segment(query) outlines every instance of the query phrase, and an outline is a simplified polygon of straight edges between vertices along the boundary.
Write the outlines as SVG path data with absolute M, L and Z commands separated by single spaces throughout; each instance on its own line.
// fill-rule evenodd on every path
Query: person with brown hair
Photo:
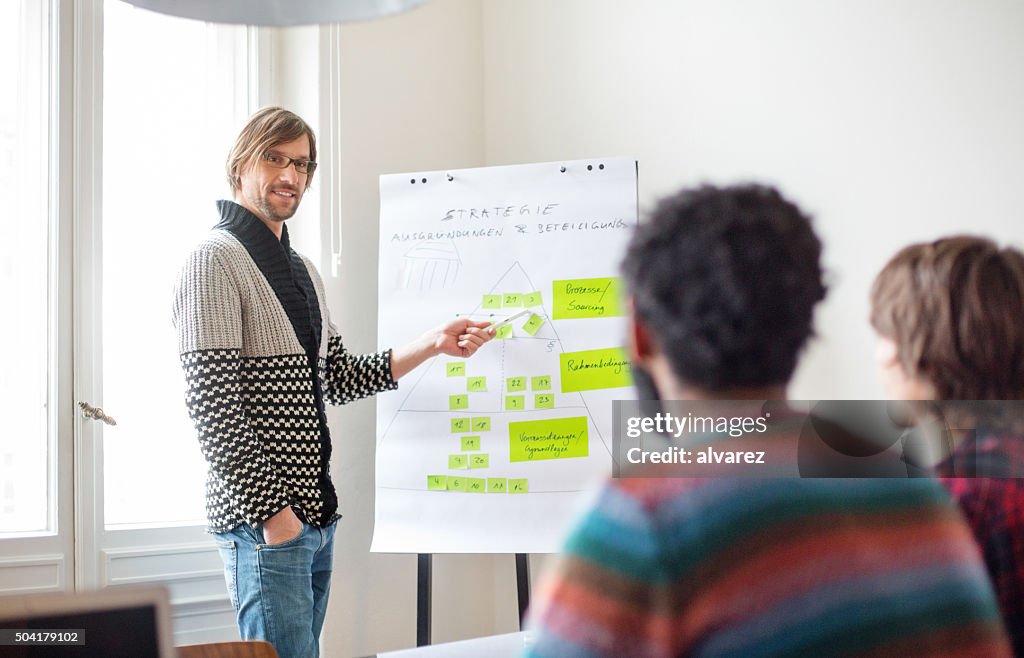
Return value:
M 206 502 L 209 532 L 216 535 L 225 567 L 225 575 L 242 638 L 269 640 L 282 658 L 309 658 L 319 655 L 318 641 L 329 595 L 338 500 L 329 472 L 332 447 L 324 403 L 341 404 L 397 387 L 397 380 L 427 359 L 442 354 L 467 358 L 492 337 L 485 322 L 453 319 L 402 348 L 358 356 L 348 353 L 329 316 L 324 285 L 312 262 L 292 249 L 285 221 L 294 215 L 317 167 L 315 135 L 306 122 L 290 111 L 271 106 L 254 113 L 240 133 L 226 163 L 233 199 L 219 201 L 220 223 L 189 256 L 178 279 L 173 310 L 187 386 L 186 401 L 209 469 Z
M 981 237 L 957 236 L 905 247 L 890 260 L 876 277 L 871 293 L 871 322 L 879 337 L 876 357 L 886 391 L 891 399 L 944 401 L 938 407 L 952 428 L 953 448 L 935 467 L 936 474 L 957 499 L 976 536 L 999 598 L 1001 610 L 1017 655 L 1024 655 L 1024 479 L 1024 425 L 1020 404 L 987 401 L 1024 401 L 1024 253 Z

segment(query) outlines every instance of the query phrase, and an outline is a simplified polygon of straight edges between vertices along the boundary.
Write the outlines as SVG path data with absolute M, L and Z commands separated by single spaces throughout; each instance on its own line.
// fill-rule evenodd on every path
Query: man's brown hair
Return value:
M 876 278 L 871 292 L 871 323 L 879 334 L 894 341 L 901 365 L 908 375 L 922 377 L 934 386 L 938 398 L 945 400 L 1024 400 L 1024 254 L 1013 248 L 1001 248 L 989 239 L 971 236 L 955 236 L 928 243 L 914 244 L 899 251 L 885 266 Z
M 316 139 L 312 129 L 301 117 L 280 107 L 264 107 L 251 116 L 239 134 L 230 152 L 226 163 L 227 177 L 233 191 L 238 191 L 241 186 L 240 175 L 244 168 L 250 166 L 268 150 L 280 144 L 292 141 L 306 134 L 309 141 L 309 156 L 311 161 L 316 161 Z M 310 188 L 313 178 L 313 173 L 306 176 L 305 188 Z

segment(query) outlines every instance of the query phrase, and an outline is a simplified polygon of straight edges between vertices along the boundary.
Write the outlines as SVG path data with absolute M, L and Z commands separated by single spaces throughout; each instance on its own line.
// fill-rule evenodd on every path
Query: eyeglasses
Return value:
M 290 165 L 294 164 L 296 171 L 301 174 L 310 175 L 314 172 L 317 167 L 316 161 L 294 159 L 281 155 L 269 152 L 262 153 L 262 158 L 269 166 L 279 169 L 285 169 Z

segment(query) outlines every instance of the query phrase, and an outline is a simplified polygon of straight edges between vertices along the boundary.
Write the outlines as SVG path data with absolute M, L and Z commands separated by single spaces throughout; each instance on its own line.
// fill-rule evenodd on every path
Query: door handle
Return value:
M 105 414 L 101 407 L 93 407 L 85 401 L 79 401 L 78 404 L 82 411 L 83 419 L 100 420 L 106 424 L 112 426 L 116 426 L 117 422 L 111 417 Z

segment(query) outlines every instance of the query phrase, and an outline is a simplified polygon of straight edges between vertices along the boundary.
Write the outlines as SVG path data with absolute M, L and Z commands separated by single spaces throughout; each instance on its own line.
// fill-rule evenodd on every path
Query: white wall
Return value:
M 614 155 L 632 156 L 639 161 L 641 207 L 684 184 L 756 180 L 772 182 L 813 214 L 825 243 L 832 290 L 818 317 L 819 340 L 812 346 L 791 390 L 793 397 L 812 399 L 882 396 L 871 365 L 873 338 L 866 322 L 868 289 L 875 272 L 903 244 L 959 231 L 976 231 L 1021 244 L 1024 193 L 1024 3 L 1017 0 L 771 0 L 633 0 L 483 0 L 486 163 L 497 164 Z

